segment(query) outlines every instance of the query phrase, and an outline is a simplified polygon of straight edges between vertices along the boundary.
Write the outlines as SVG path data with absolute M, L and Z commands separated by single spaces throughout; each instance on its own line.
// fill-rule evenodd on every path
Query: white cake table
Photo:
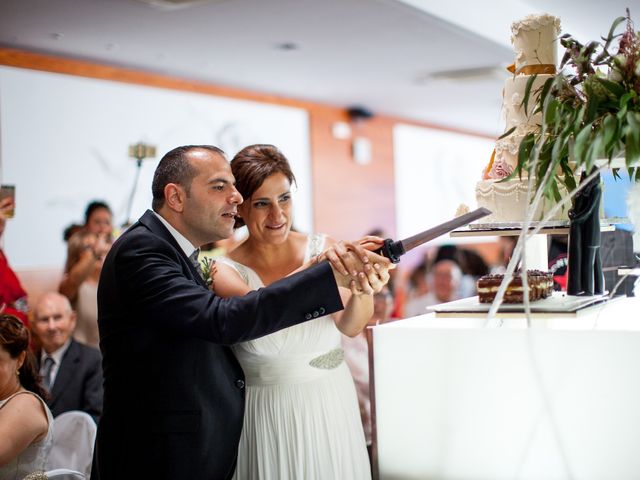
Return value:
M 479 317 L 438 318 L 429 314 L 373 328 L 373 353 L 379 475 L 381 479 L 449 479 L 453 480 L 634 479 L 640 478 L 640 299 L 623 298 L 591 309 L 583 315 L 534 317 L 531 329 L 527 329 L 524 317 L 510 316 L 503 319 L 501 328 L 483 328 L 485 321 Z

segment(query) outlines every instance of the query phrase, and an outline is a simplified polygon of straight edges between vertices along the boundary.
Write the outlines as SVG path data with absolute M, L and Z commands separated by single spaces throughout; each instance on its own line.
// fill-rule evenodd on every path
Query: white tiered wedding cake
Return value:
M 503 110 L 506 122 L 505 132 L 514 129 L 511 134 L 497 141 L 491 161 L 483 173 L 483 180 L 476 185 L 476 198 L 479 206 L 488 208 L 493 214 L 484 219 L 488 222 L 522 222 L 533 194 L 528 195 L 528 180 L 524 171 L 521 178 L 500 181 L 514 172 L 518 162 L 518 152 L 521 141 L 528 133 L 540 131 L 541 113 L 532 114 L 543 83 L 556 74 L 557 54 L 557 39 L 560 33 L 560 19 L 548 14 L 528 16 L 512 24 L 512 44 L 516 55 L 514 64 L 508 68 L 514 75 L 505 81 L 503 92 Z M 544 197 L 532 220 L 541 220 L 553 205 Z M 527 84 L 534 75 L 527 111 L 522 104 Z M 566 219 L 568 206 L 554 215 L 553 220 Z

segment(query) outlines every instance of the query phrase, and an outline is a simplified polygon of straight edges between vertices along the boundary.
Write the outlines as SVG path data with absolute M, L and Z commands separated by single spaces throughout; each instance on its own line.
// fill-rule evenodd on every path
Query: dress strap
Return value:
M 246 284 L 249 285 L 249 272 L 248 267 L 233 260 L 227 257 L 218 257 L 217 260 L 227 265 L 236 270 Z
M 313 234 L 309 235 L 305 255 L 305 262 L 309 261 L 313 257 L 320 254 L 324 249 L 326 238 L 326 234 Z
M 39 396 L 32 392 L 27 390 L 22 390 L 24 391 L 19 391 L 13 394 L 6 399 L 0 402 L 0 410 L 5 405 L 13 398 L 21 394 L 30 394 L 34 396 L 40 400 Z

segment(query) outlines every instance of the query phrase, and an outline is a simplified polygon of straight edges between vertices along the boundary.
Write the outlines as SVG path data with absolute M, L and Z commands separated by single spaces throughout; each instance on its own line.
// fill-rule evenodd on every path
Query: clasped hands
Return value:
M 395 268 L 395 264 L 385 257 L 373 252 L 382 247 L 384 242 L 383 238 L 372 236 L 366 236 L 354 242 L 343 241 L 337 242 L 318 256 L 318 261 L 328 260 L 332 267 L 337 285 L 349 289 L 355 295 L 372 295 L 381 291 L 382 287 L 390 280 L 389 270 Z
M 93 258 L 97 261 L 103 260 L 109 250 L 111 246 L 111 240 L 109 234 L 92 234 L 86 236 L 83 241 L 83 252 L 91 252 Z

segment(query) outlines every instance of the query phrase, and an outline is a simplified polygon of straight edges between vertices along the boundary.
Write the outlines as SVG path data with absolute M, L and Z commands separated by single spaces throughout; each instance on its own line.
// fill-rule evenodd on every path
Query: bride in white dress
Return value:
M 40 385 L 33 355 L 29 350 L 30 336 L 26 327 L 16 317 L 0 313 L 0 480 L 20 480 L 30 473 L 43 470 L 52 444 L 53 428 L 53 416 L 41 396 L 46 394 Z
M 356 281 L 343 298 L 346 310 L 335 316 L 324 316 L 321 308 L 309 314 L 309 321 L 264 337 L 235 346 L 234 351 L 245 372 L 246 390 L 246 406 L 235 479 L 367 479 L 371 476 L 370 467 L 354 384 L 340 348 L 340 332 L 353 336 L 360 332 L 373 313 L 373 292 L 382 288 L 388 279 L 388 270 L 377 265 Z M 216 265 L 213 287 L 217 294 L 224 296 L 241 295 L 269 284 L 303 267 L 332 242 L 321 235 L 308 236 L 291 230 L 292 210 L 290 188 L 294 178 L 286 159 L 274 146 L 255 145 L 246 148 L 236 155 L 231 163 L 238 189 L 245 199 L 238 212 L 249 231 L 249 237 L 226 258 L 219 259 Z M 382 239 L 368 238 L 375 245 L 380 245 Z

